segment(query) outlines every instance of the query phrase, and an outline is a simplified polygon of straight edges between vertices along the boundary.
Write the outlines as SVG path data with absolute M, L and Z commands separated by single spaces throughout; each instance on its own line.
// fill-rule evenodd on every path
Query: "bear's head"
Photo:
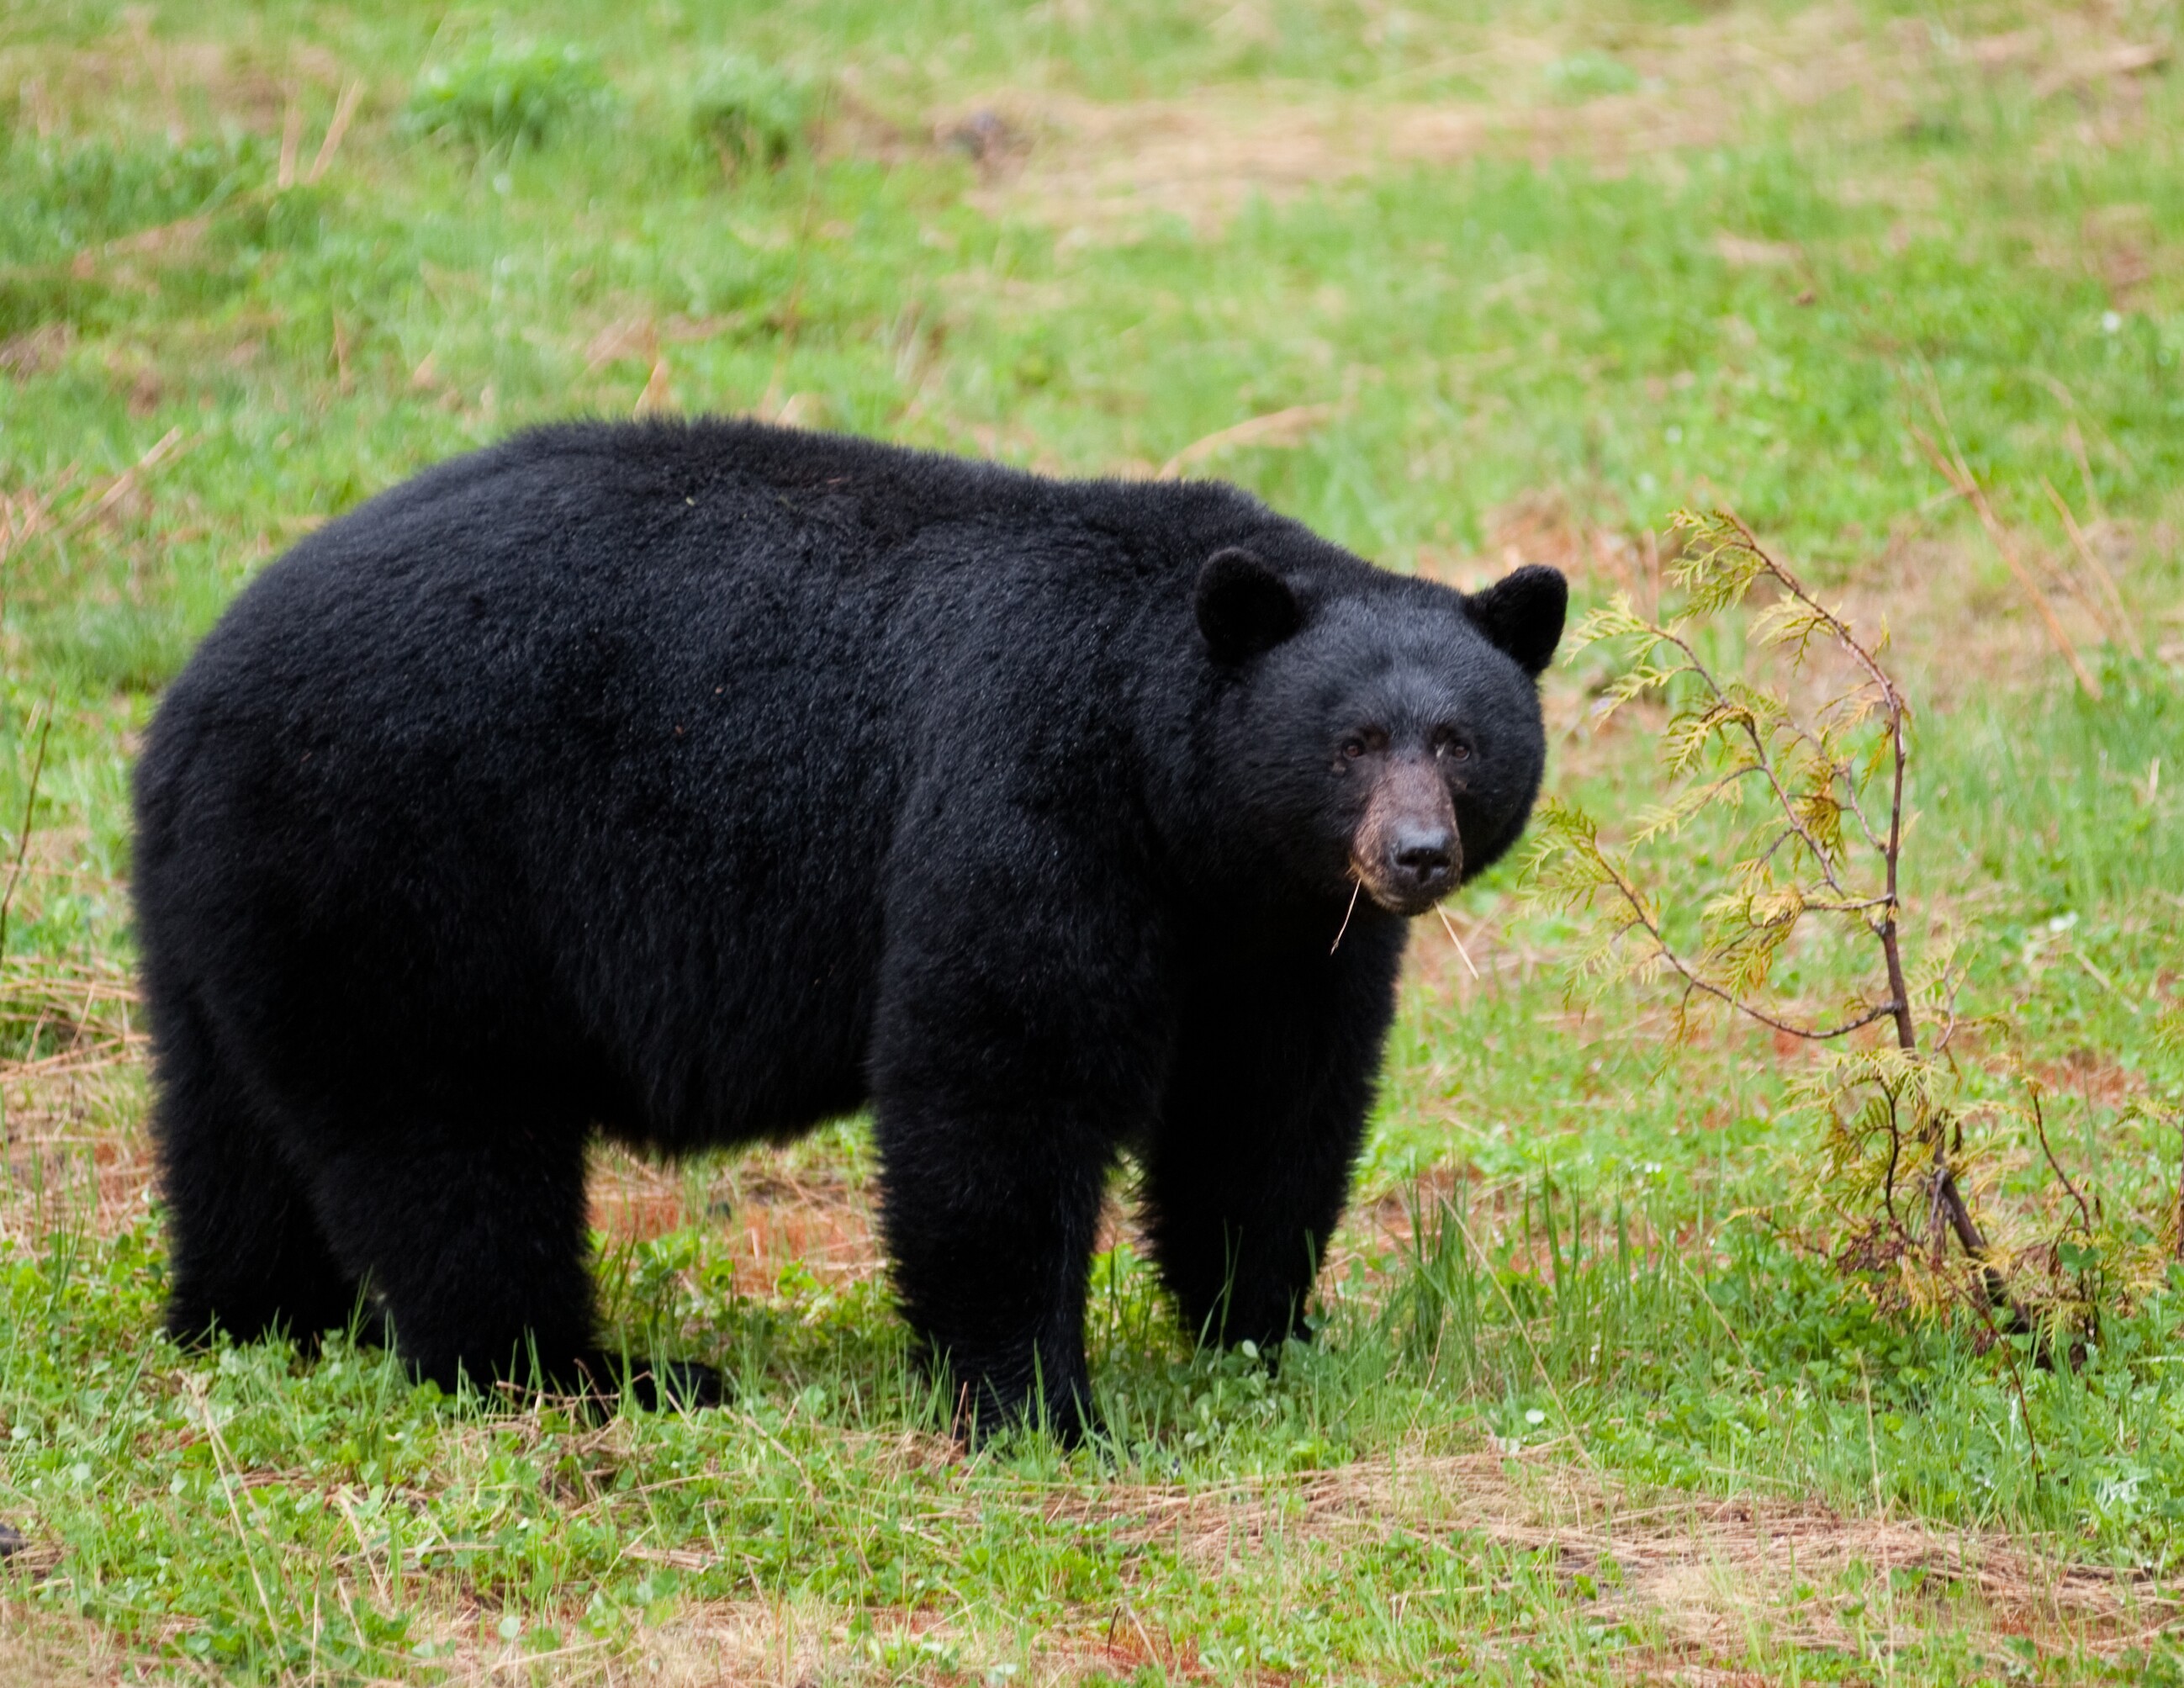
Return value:
M 1221 549 L 1200 569 L 1195 592 L 1196 620 L 1216 683 L 1212 749 L 1223 801 L 1290 882 L 1313 894 L 1348 898 L 1357 888 L 1393 914 L 1418 915 L 1503 854 L 1521 833 L 1539 788 L 1546 749 L 1535 683 L 1562 637 L 1568 596 L 1563 575 L 1548 566 L 1524 566 L 1474 594 L 1369 568 L 1346 556 L 1337 567 L 1285 567 L 1251 549 Z

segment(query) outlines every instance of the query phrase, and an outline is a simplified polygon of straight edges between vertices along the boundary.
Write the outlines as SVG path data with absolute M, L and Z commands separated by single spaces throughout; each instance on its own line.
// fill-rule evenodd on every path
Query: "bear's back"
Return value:
M 1190 582 L 1209 549 L 1256 528 L 1293 527 L 1237 490 L 1219 484 L 1050 480 L 1002 465 L 735 419 L 551 425 L 429 470 L 360 505 L 298 543 L 240 596 L 191 666 L 220 669 L 223 688 L 248 688 L 252 677 L 304 662 L 415 651 L 426 663 L 454 658 L 443 638 L 475 639 L 471 622 L 503 594 L 550 638 L 593 636 L 659 610 L 686 630 L 696 608 L 733 616 L 741 596 L 791 621 L 781 632 L 793 643 L 844 593 L 886 589 L 899 604 L 939 572 L 957 571 L 953 584 L 1007 592 L 1034 634 L 1057 559 L 1071 582 L 1112 597 L 1154 593 L 1172 609 L 1187 605 Z
M 452 1063 L 478 1039 L 486 1004 L 521 1047 L 507 1059 L 604 1091 L 600 1114 L 644 1115 L 667 1137 L 679 1119 L 780 1118 L 855 1100 L 819 1082 L 861 1061 L 892 838 L 915 786 L 1000 771 L 1021 783 L 1010 801 L 1078 805 L 1100 826 L 1130 808 L 1128 692 L 1187 651 L 1195 563 L 1225 535 L 1276 520 L 1228 488 L 1046 481 L 1006 469 L 747 422 L 552 426 L 426 472 L 312 534 L 245 591 L 162 705 L 139 773 L 139 897 L 148 968 L 187 968 L 233 1009 L 317 1026 L 287 1047 L 339 1047 L 346 1004 L 370 994 L 391 1017 L 380 1043 L 422 1063 Z M 643 1106 L 618 1093 L 633 1075 L 566 1067 L 574 1050 L 674 1049 L 647 1068 Z

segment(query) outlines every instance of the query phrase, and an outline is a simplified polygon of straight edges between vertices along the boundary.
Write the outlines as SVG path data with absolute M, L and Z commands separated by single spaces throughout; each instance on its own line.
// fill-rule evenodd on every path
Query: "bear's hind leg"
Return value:
M 184 994 L 153 1005 L 158 1092 L 153 1118 L 170 1251 L 171 1284 L 165 1322 L 169 1333 L 183 1344 L 202 1343 L 217 1329 L 246 1342 L 282 1329 L 305 1343 L 356 1317 L 358 1283 L 342 1269 L 320 1232 L 304 1185 L 220 1052 L 208 1019 L 192 999 Z
M 395 1346 L 414 1372 L 452 1391 L 464 1373 L 482 1390 L 500 1379 L 528 1383 L 533 1372 L 550 1384 L 575 1387 L 593 1338 L 593 1290 L 588 1273 L 582 1139 L 577 1133 L 552 1134 L 559 1141 L 506 1133 L 478 1146 L 475 1129 L 437 1121 L 403 1130 L 354 1121 L 338 1134 L 343 1145 L 314 1168 L 315 1205 L 336 1250 L 364 1273 L 389 1322 Z
M 623 1384 L 622 1360 L 596 1347 L 582 1127 L 552 1122 L 528 1130 L 501 1122 L 458 1123 L 437 1120 L 400 1131 L 353 1124 L 343 1134 L 346 1145 L 316 1170 L 317 1208 L 341 1256 L 361 1267 L 388 1319 L 397 1351 L 415 1373 L 452 1391 L 464 1375 L 480 1390 L 502 1381 L 602 1396 Z M 630 1360 L 628 1383 L 636 1405 L 710 1405 L 720 1398 L 718 1375 L 703 1365 Z

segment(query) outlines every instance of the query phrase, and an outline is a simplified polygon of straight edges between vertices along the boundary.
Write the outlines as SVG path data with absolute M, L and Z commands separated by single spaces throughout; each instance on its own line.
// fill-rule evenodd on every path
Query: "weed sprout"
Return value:
M 454 58 L 431 66 L 421 75 L 408 106 L 409 122 L 419 131 L 474 146 L 484 153 L 504 152 L 541 145 L 566 124 L 603 109 L 611 102 L 611 87 L 593 55 L 575 43 L 494 38 L 482 42 Z
M 731 175 L 744 166 L 776 167 L 804 146 L 816 103 L 811 85 L 789 71 L 739 54 L 726 54 L 715 60 L 698 80 L 691 97 L 690 120 L 694 136 L 720 157 L 724 171 Z

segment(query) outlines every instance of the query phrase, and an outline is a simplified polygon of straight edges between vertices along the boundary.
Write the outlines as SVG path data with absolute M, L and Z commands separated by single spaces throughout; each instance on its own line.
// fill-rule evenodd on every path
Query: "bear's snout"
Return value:
M 1437 896 L 1451 881 L 1455 858 L 1456 841 L 1452 828 L 1410 825 L 1400 830 L 1391 845 L 1394 876 L 1407 884 L 1414 886 L 1422 893 Z
M 1462 872 L 1462 852 L 1450 792 L 1429 758 L 1418 755 L 1390 760 L 1374 786 L 1351 842 L 1351 872 L 1374 902 L 1391 912 L 1408 916 L 1423 913 L 1455 887 Z

